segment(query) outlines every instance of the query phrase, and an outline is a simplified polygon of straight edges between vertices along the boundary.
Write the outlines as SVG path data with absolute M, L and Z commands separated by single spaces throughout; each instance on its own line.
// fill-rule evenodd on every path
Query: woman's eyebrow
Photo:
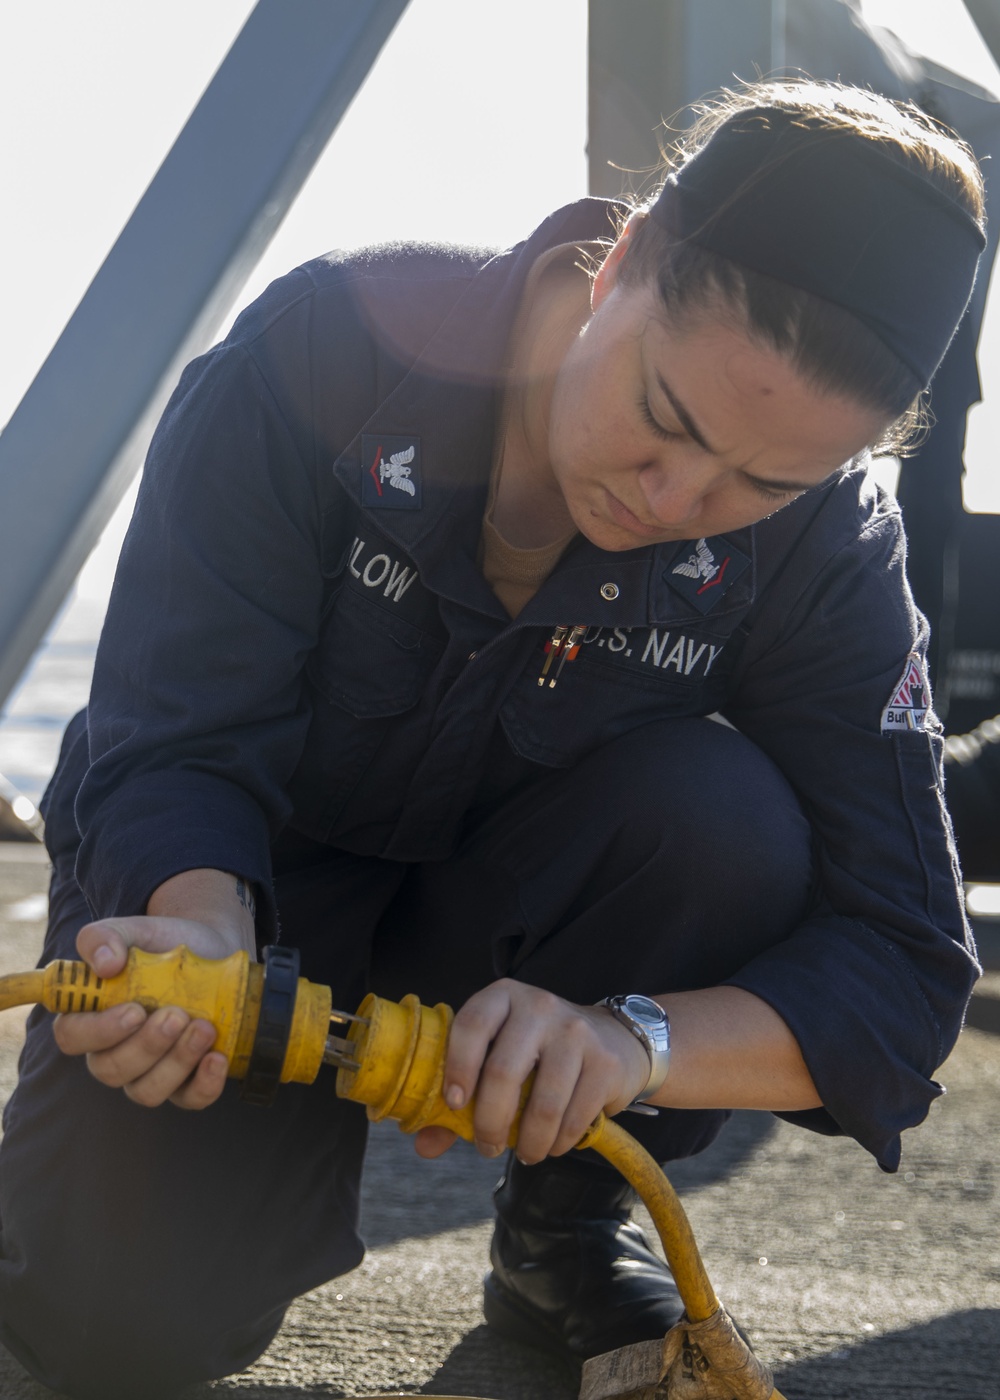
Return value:
M 706 451 L 713 455 L 719 454 L 708 442 L 692 418 L 689 412 L 668 384 L 660 371 L 656 370 L 655 375 L 661 389 L 688 435 Z M 742 468 L 743 475 L 752 482 L 772 490 L 792 492 L 804 492 L 826 484 L 835 478 L 843 468 L 838 468 L 820 482 L 806 482 L 790 480 L 774 480 L 756 476 Z
M 706 451 L 713 455 L 719 455 L 709 443 L 694 421 L 689 412 L 677 397 L 660 372 L 656 370 L 656 378 L 663 393 L 669 402 L 682 426 L 691 438 Z

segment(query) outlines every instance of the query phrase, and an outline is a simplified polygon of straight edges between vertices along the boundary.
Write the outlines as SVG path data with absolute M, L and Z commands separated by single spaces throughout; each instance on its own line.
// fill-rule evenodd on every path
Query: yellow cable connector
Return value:
M 177 1006 L 193 1018 L 204 1019 L 217 1029 L 213 1049 L 227 1056 L 231 1078 L 244 1078 L 258 1025 L 265 969 L 240 950 L 221 960 L 203 958 L 183 946 L 159 954 L 131 948 L 123 972 L 102 980 L 85 962 L 58 959 L 42 969 L 0 977 L 0 1009 L 36 1002 L 55 1013 L 94 1012 L 135 1001 L 150 1013 L 164 1006 Z M 331 989 L 299 978 L 281 1082 L 313 1083 L 322 1064 L 331 1012 Z
M 342 1066 L 337 1072 L 337 1095 L 366 1105 L 371 1121 L 392 1118 L 409 1134 L 427 1125 L 448 1128 L 465 1140 L 473 1141 L 474 1099 L 458 1111 L 448 1107 L 442 1096 L 447 1041 L 453 1014 L 447 1005 L 423 1006 L 416 996 L 407 996 L 398 1004 L 370 994 L 363 1002 L 345 1040 L 357 1069 Z M 613 1163 L 637 1190 L 651 1214 L 690 1319 L 698 1321 L 711 1316 L 720 1306 L 707 1276 L 683 1207 L 656 1163 L 627 1132 L 601 1114 L 577 1147 L 595 1149 Z M 511 1128 L 509 1145 L 515 1145 L 520 1121 L 520 1109 Z M 527 1100 L 533 1081 L 529 1078 L 522 1091 L 521 1108 Z
M 335 1088 L 339 1096 L 365 1104 L 371 1122 L 389 1118 L 398 1122 L 405 1133 L 413 1133 L 426 1126 L 446 1127 L 468 1142 L 473 1140 L 474 1100 L 459 1110 L 450 1109 L 442 1097 L 446 1050 L 454 1012 L 446 1005 L 424 1006 L 414 994 L 405 997 L 398 1003 L 369 994 L 360 1006 L 345 1041 L 354 1069 L 341 1060 Z M 520 1113 L 511 1128 L 508 1146 L 516 1144 Z M 522 1089 L 521 1106 L 527 1101 L 531 1079 Z

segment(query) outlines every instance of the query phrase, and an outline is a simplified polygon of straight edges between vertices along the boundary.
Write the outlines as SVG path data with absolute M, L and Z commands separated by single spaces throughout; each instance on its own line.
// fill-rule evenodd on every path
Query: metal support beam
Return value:
M 778 72 L 784 66 L 785 0 L 589 0 L 589 177 L 591 194 L 615 197 L 623 192 L 641 192 L 659 165 L 661 147 L 669 144 L 670 134 L 659 124 L 666 120 L 674 130 L 690 123 L 692 103 L 739 78 L 750 80 Z
M 407 0 L 260 0 L 0 438 L 0 703 L 13 687 L 139 464 L 154 423 L 185 361 L 204 348 L 279 224 L 405 7 Z
M 965 6 L 988 48 L 995 62 L 1000 66 L 1000 0 L 964 0 Z

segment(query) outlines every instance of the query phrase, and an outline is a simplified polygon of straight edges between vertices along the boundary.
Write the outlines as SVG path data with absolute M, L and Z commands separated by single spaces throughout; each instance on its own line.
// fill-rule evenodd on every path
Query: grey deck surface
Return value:
M 901 1173 L 887 1177 L 852 1143 L 813 1136 L 760 1114 L 740 1114 L 710 1151 L 674 1170 L 714 1285 L 776 1371 L 776 1383 L 789 1400 L 940 1400 L 997 1400 L 1000 1395 L 1000 1200 L 997 1189 L 1000 1136 L 1000 974 L 993 973 L 974 1003 L 971 1027 L 940 1076 L 950 1089 L 923 1127 L 906 1136 Z M 573 1400 L 574 1382 L 534 1353 L 495 1341 L 481 1323 L 480 1288 L 489 1240 L 489 1191 L 498 1169 L 461 1145 L 436 1163 L 423 1163 L 394 1126 L 374 1131 L 366 1179 L 365 1214 L 369 1255 L 358 1269 L 299 1300 L 270 1351 L 251 1371 L 190 1393 L 192 1400 L 285 1400 L 313 1396 L 360 1396 L 388 1390 L 515 1400 Z M 33 965 L 44 916 L 45 865 L 22 848 L 0 844 L 0 973 Z M 0 1093 L 11 1090 L 24 1015 L 15 1010 L 0 1014 Z M 52 1396 L 0 1350 L 0 1400 L 41 1400 Z

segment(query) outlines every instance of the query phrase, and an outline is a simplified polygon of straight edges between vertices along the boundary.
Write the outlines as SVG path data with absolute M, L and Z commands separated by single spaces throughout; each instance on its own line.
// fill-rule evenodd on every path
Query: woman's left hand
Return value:
M 625 1108 L 645 1086 L 649 1076 L 649 1058 L 643 1045 L 602 1006 L 578 1006 L 533 986 L 504 978 L 472 996 L 456 1014 L 450 1037 L 444 1077 L 444 1095 L 451 1108 L 461 1108 L 475 1094 L 475 1144 L 485 1157 L 499 1156 L 507 1144 L 524 1082 L 534 1070 L 536 1076 L 520 1122 L 516 1155 L 528 1164 L 572 1150 L 602 1109 L 612 1115 Z M 423 1157 L 438 1157 L 456 1138 L 444 1128 L 424 1128 L 416 1136 L 416 1149 Z

